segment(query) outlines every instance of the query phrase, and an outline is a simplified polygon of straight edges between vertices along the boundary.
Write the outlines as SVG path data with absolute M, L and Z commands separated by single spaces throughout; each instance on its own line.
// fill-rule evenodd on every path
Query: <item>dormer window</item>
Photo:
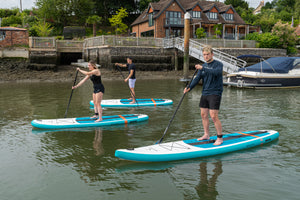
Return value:
M 192 18 L 196 18 L 200 19 L 201 17 L 201 11 L 192 11 L 191 14 Z
M 223 18 L 228 21 L 233 21 L 233 14 L 225 13 L 221 15 L 223 16 Z
M 209 19 L 217 20 L 218 18 L 217 17 L 217 13 L 215 12 L 210 12 L 206 13 L 206 14 Z
M 148 19 L 149 27 L 154 25 L 153 14 L 154 13 L 149 13 L 148 15 L 149 19 L 148 17 L 149 21 Z

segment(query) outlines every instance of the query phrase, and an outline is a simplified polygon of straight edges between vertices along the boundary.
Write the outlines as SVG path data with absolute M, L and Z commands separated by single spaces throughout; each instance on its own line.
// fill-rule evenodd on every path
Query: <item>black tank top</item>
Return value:
M 90 78 L 94 85 L 94 86 L 97 85 L 102 85 L 101 76 L 92 75 Z

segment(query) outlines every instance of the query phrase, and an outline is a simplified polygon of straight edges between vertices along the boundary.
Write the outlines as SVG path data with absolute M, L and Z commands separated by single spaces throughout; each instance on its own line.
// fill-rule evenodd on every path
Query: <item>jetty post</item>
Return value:
M 184 16 L 184 21 L 185 19 L 184 26 L 184 58 L 183 73 L 184 79 L 188 79 L 189 65 L 189 47 L 190 29 L 190 20 L 191 16 L 189 12 L 186 12 Z

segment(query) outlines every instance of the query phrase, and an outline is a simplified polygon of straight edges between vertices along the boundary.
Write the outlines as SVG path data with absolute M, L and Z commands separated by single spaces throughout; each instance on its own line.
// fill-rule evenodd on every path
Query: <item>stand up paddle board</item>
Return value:
M 172 105 L 173 103 L 173 101 L 169 99 L 150 98 L 148 99 L 136 99 L 136 103 L 131 104 L 132 100 L 124 99 L 114 99 L 102 100 L 101 102 L 101 106 L 104 107 L 129 107 L 148 106 L 157 106 Z M 93 101 L 90 101 L 90 105 L 93 106 L 95 106 L 94 105 Z
M 249 148 L 267 143 L 273 141 L 279 137 L 279 132 L 272 130 L 256 130 L 254 131 L 233 133 L 224 135 L 223 138 L 223 144 L 217 146 L 213 144 L 217 138 L 216 136 L 212 136 L 209 140 L 203 140 L 199 141 L 196 139 L 185 140 L 173 142 L 163 143 L 142 147 L 130 149 L 119 149 L 115 151 L 115 156 L 122 159 L 134 161 L 150 162 L 171 161 L 187 159 L 203 157 L 226 153 Z
M 107 126 L 119 124 L 124 124 L 144 121 L 148 119 L 148 115 L 140 114 L 128 114 L 126 115 L 122 115 L 102 116 L 103 120 L 99 122 L 95 122 L 96 118 L 85 117 L 77 118 L 69 118 L 51 119 L 33 120 L 31 123 L 33 127 L 44 129 L 55 129 L 72 128 L 93 127 Z

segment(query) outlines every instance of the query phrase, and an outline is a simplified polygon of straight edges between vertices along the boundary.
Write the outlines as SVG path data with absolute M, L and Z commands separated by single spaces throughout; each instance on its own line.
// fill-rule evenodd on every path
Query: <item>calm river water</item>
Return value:
M 174 100 L 174 105 L 163 107 L 150 107 L 131 109 L 105 109 L 104 115 L 135 113 L 142 113 L 150 116 L 147 122 L 101 128 L 93 128 L 46 131 L 33 129 L 30 123 L 33 119 L 42 119 L 63 118 L 70 96 L 72 82 L 60 83 L 0 83 L 0 200 L 89 200 L 116 199 L 145 200 L 162 199 L 166 200 L 199 199 L 216 199 L 245 200 L 262 199 L 266 200 L 283 199 L 299 199 L 300 167 L 300 154 L 299 149 L 300 137 L 300 89 L 244 90 L 232 88 L 224 88 L 220 117 L 225 133 L 262 129 L 279 130 L 280 136 L 278 140 L 267 145 L 217 156 L 181 161 L 161 163 L 139 163 L 121 160 L 113 156 L 116 149 L 149 145 L 153 144 L 161 137 L 175 110 L 182 95 L 184 84 L 177 80 L 137 80 L 136 93 L 138 98 L 168 98 Z M 203 132 L 198 105 L 202 86 L 198 86 L 186 96 L 164 140 L 165 142 L 199 137 Z M 94 112 L 89 108 L 92 86 L 88 83 L 74 91 L 70 107 L 68 113 L 68 117 L 91 116 Z M 129 89 L 122 80 L 104 81 L 106 89 L 104 99 L 121 98 L 129 98 Z M 215 134 L 215 127 L 211 124 L 211 133 Z

